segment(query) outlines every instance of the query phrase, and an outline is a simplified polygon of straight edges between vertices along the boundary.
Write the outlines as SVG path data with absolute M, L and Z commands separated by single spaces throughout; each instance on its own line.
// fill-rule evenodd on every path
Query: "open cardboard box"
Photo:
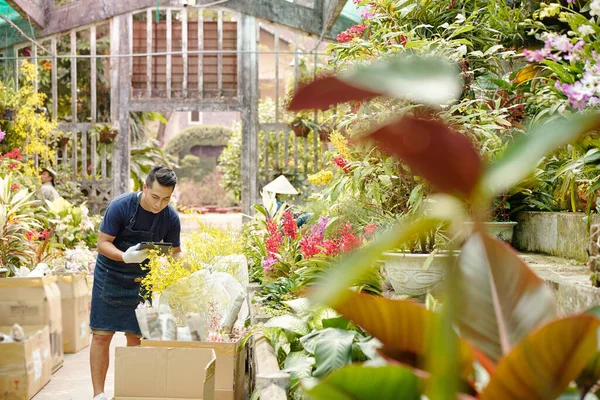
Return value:
M 0 343 L 0 399 L 23 400 L 29 400 L 50 381 L 52 364 L 49 331 L 48 326 L 22 326 L 25 332 L 26 339 L 22 342 Z M 0 326 L 0 332 L 9 334 L 12 326 Z
M 16 323 L 21 325 L 36 326 L 48 325 L 49 330 L 52 365 L 52 374 L 63 365 L 64 360 L 62 330 L 62 312 L 60 292 L 56 276 L 47 276 L 42 278 L 0 278 L 0 325 L 11 326 Z
M 216 356 L 214 350 L 206 348 L 148 347 L 117 347 L 115 351 L 115 392 L 114 400 L 176 400 L 180 399 L 195 400 L 214 400 L 215 390 L 215 372 Z
M 73 275 L 59 275 L 57 283 L 61 294 L 63 338 L 63 347 L 64 353 L 76 353 L 90 344 L 90 336 L 91 334 L 89 325 L 90 319 L 91 297 L 87 282 L 85 273 Z
M 223 342 L 181 341 L 167 341 L 141 340 L 141 347 L 163 347 L 193 349 L 214 349 L 216 354 L 215 395 L 215 400 L 244 400 L 245 390 L 245 362 L 246 356 L 245 347 L 241 346 L 242 338 L 238 341 L 233 343 Z

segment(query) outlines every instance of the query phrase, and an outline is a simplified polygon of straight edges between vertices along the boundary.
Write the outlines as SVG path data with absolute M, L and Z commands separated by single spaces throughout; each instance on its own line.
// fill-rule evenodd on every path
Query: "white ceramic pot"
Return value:
M 449 264 L 457 261 L 460 252 L 444 253 L 435 254 L 428 268 L 424 271 L 424 264 L 431 254 L 419 254 L 395 252 L 385 252 L 383 255 L 386 272 L 392 286 L 397 294 L 401 295 L 420 296 L 425 296 L 428 292 L 432 292 L 437 288 L 444 277 L 445 271 Z

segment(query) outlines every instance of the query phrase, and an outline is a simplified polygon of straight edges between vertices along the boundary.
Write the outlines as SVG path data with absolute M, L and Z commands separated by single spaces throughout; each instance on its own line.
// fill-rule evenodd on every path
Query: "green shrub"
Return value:
M 231 129 L 227 127 L 215 125 L 201 125 L 199 126 L 192 126 L 183 130 L 169 141 L 165 149 L 166 153 L 176 156 L 181 160 L 187 155 L 191 153 L 191 148 L 198 146 L 226 146 L 232 133 Z
M 183 178 L 187 178 L 195 182 L 201 182 L 209 174 L 216 169 L 217 161 L 216 157 L 205 157 L 201 158 L 191 154 L 187 154 L 182 158 L 176 171 L 178 177 Z

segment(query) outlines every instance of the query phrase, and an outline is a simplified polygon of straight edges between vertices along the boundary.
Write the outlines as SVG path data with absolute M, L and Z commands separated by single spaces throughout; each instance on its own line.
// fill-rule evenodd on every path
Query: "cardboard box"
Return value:
M 213 342 L 181 341 L 164 341 L 142 340 L 141 347 L 162 347 L 185 348 L 193 348 L 214 349 L 217 360 L 216 367 L 215 400 L 244 400 L 245 390 L 245 362 L 246 356 L 245 347 L 241 347 L 241 339 L 236 343 Z
M 164 347 L 117 347 L 115 351 L 115 392 L 114 400 L 170 400 L 181 399 L 204 400 L 214 400 L 216 356 L 214 350 L 205 348 L 197 348 L 193 349 Z
M 52 374 L 63 365 L 64 359 L 62 333 L 62 317 L 60 293 L 55 275 L 41 278 L 0 278 L 0 325 L 6 325 L 11 326 L 15 323 L 31 326 L 33 325 L 40 326 L 48 325 L 49 329 L 52 364 Z
M 0 343 L 0 398 L 15 400 L 29 400 L 50 381 L 52 364 L 49 331 L 48 326 L 22 326 L 26 335 L 26 340 L 22 342 Z M 0 331 L 7 334 L 11 331 L 11 326 L 0 326 Z
M 89 324 L 90 319 L 91 297 L 84 272 L 76 275 L 66 275 L 58 276 L 57 284 L 60 290 L 61 295 L 62 315 L 63 341 L 63 349 L 64 353 L 76 353 L 90 344 L 90 336 L 91 334 Z

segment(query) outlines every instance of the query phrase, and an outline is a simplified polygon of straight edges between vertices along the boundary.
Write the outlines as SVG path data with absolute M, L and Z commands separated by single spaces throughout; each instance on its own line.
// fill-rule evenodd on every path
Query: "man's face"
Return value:
M 53 181 L 52 180 L 52 178 L 48 171 L 43 171 L 40 177 L 42 184 Z
M 171 196 L 174 190 L 174 187 L 169 187 L 160 185 L 157 181 L 154 181 L 151 187 L 148 187 L 145 183 L 143 189 L 143 208 L 151 212 L 156 214 L 160 213 L 163 209 L 167 207 L 170 201 Z

